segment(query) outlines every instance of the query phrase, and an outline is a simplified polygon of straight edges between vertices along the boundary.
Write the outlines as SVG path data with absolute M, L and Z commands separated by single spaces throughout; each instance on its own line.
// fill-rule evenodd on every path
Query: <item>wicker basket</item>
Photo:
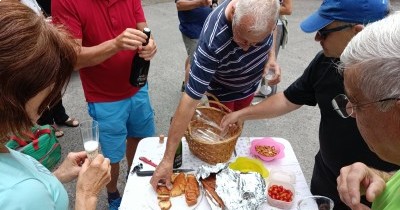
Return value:
M 234 126 L 231 129 L 230 127 L 223 140 L 212 141 L 201 139 L 192 135 L 192 131 L 196 128 L 203 128 L 207 127 L 215 132 L 219 132 L 216 129 L 193 117 L 185 133 L 185 136 L 188 143 L 189 149 L 194 155 L 205 162 L 210 164 L 214 164 L 223 162 L 227 162 L 231 157 L 236 145 L 237 140 L 241 134 L 242 130 L 242 125 Z M 221 109 L 213 108 L 215 107 L 201 106 L 197 107 L 197 111 L 198 109 L 203 114 L 216 123 L 219 124 L 224 115 L 230 111 L 227 107 L 220 103 L 216 101 L 209 101 L 209 103 L 217 105 Z

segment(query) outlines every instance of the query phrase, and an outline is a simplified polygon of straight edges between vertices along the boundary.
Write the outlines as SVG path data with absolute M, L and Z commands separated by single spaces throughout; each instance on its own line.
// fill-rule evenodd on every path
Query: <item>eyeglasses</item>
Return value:
M 317 31 L 317 35 L 321 37 L 323 39 L 325 39 L 330 33 L 343 30 L 347 28 L 350 28 L 354 26 L 354 24 L 348 24 L 340 26 L 334 28 L 328 29 L 322 29 Z
M 332 105 L 333 107 L 341 117 L 346 118 L 350 117 L 354 112 L 354 108 L 355 108 L 371 104 L 383 102 L 391 100 L 400 100 L 399 98 L 387 98 L 375 101 L 362 104 L 356 105 L 353 106 L 351 102 L 349 100 L 347 96 L 343 94 L 338 94 L 332 101 Z

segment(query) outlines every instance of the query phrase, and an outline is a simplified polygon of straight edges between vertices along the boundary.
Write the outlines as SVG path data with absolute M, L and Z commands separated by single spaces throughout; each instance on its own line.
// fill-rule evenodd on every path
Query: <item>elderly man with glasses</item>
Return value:
M 396 13 L 380 21 L 367 26 L 364 30 L 351 40 L 341 56 L 346 94 L 335 97 L 332 103 L 340 116 L 344 118 L 351 116 L 356 118 L 357 125 L 368 147 L 384 160 L 400 166 L 400 50 L 399 46 L 400 40 L 400 13 Z M 389 173 L 377 170 L 365 163 L 355 163 L 341 169 L 341 173 L 337 180 L 339 192 L 342 200 L 353 209 L 365 209 L 364 205 L 360 203 L 360 190 L 365 193 L 367 198 L 372 203 L 372 209 L 385 210 L 400 209 L 399 189 L 400 185 L 400 171 Z
M 256 119 L 271 118 L 283 115 L 299 108 L 304 105 L 313 106 L 318 104 L 321 114 L 321 119 L 319 133 L 320 148 L 315 157 L 315 161 L 311 184 L 311 193 L 318 195 L 322 195 L 332 198 L 335 203 L 335 209 L 349 209 L 340 199 L 337 189 L 336 179 L 342 167 L 355 162 L 361 162 L 379 169 L 387 171 L 398 169 L 398 166 L 385 162 L 370 150 L 363 140 L 356 126 L 355 120 L 351 118 L 344 119 L 337 115 L 331 104 L 331 99 L 340 94 L 344 94 L 343 77 L 336 71 L 340 55 L 352 37 L 362 30 L 365 24 L 379 20 L 386 16 L 389 9 L 388 1 L 366 0 L 324 0 L 318 11 L 311 15 L 301 23 L 301 29 L 307 33 L 316 32 L 315 40 L 321 44 L 323 51 L 317 54 L 301 76 L 282 93 L 278 93 L 258 104 L 230 114 L 224 118 L 221 126 L 225 127 L 237 121 Z M 364 197 L 363 202 L 369 205 Z

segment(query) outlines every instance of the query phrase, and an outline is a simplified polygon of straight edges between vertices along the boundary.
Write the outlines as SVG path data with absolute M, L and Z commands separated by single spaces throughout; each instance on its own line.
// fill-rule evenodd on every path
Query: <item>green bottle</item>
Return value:
M 175 153 L 173 165 L 173 168 L 178 168 L 182 166 L 182 141 L 180 141 L 180 142 L 177 149 Z

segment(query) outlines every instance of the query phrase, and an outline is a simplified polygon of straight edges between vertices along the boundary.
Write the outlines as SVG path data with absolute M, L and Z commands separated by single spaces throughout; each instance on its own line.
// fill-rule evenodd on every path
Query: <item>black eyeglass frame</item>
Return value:
M 317 31 L 317 33 L 320 37 L 325 38 L 331 33 L 334 32 L 341 31 L 347 28 L 350 28 L 356 25 L 354 24 L 345 24 L 347 25 L 342 25 L 334 28 L 328 29 L 321 29 Z
M 341 117 L 346 118 L 350 117 L 354 112 L 354 108 L 360 107 L 371 104 L 375 103 L 379 103 L 392 100 L 400 100 L 400 98 L 387 98 L 379 100 L 361 104 L 350 106 L 345 106 L 349 103 L 353 104 L 350 102 L 346 94 L 340 94 L 338 95 L 332 99 L 332 105 L 334 109 Z M 344 107 L 339 105 L 336 101 L 335 99 L 339 97 L 339 96 L 344 98 L 341 98 L 347 101 L 347 102 Z M 350 113 L 346 111 L 349 109 L 351 109 Z M 344 110 L 345 112 L 341 111 Z M 335 108 L 336 107 L 338 108 Z M 345 114 L 347 115 L 344 115 Z

